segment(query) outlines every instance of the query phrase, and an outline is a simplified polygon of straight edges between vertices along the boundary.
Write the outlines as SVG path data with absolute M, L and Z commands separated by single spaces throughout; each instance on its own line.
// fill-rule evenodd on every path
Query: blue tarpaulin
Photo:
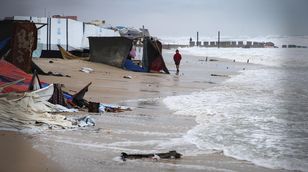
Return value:
M 124 63 L 123 67 L 128 70 L 138 72 L 146 72 L 146 70 L 142 67 L 139 66 L 132 62 L 134 61 L 127 59 L 126 59 Z

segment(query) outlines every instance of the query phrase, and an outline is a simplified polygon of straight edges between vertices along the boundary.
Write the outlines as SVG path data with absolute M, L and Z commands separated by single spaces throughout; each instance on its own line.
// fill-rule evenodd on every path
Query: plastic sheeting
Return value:
M 24 81 L 18 83 L 5 88 L 6 89 L 3 89 L 2 93 L 15 92 L 21 92 L 28 91 L 29 87 L 30 84 L 32 79 L 32 75 L 26 73 L 18 68 L 12 64 L 4 60 L 0 60 L 0 85 L 18 80 L 23 79 L 24 77 Z M 46 85 L 45 83 L 41 83 L 42 85 Z
M 128 70 L 138 72 L 146 72 L 146 70 L 142 67 L 139 66 L 132 62 L 134 61 L 127 59 L 126 59 L 124 64 L 123 67 Z
M 73 127 L 72 122 L 66 120 L 66 117 L 58 114 L 51 114 L 46 112 L 73 112 L 77 110 L 72 109 L 68 109 L 60 105 L 54 105 L 46 101 L 42 100 L 39 96 L 34 93 L 25 93 L 21 94 L 13 93 L 8 93 L 10 94 L 0 95 L 0 114 L 1 126 L 5 125 L 19 129 L 28 128 L 32 128 L 40 124 L 45 124 L 53 128 L 53 127 L 68 128 Z

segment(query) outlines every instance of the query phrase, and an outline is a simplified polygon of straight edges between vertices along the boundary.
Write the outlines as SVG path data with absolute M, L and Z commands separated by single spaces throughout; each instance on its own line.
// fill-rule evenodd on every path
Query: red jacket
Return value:
M 175 62 L 180 62 L 182 57 L 181 58 L 181 54 L 179 53 L 175 53 L 177 54 L 174 54 L 173 58 Z

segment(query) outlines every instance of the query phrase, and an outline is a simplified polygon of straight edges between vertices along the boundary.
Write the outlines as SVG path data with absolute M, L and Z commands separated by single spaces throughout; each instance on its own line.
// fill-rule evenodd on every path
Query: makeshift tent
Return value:
M 124 63 L 123 68 L 129 70 L 137 72 L 147 72 L 144 68 L 134 63 L 132 60 L 126 59 Z
M 24 79 L 24 80 L 8 87 L 4 88 L 2 91 L 2 93 L 14 92 L 21 92 L 28 91 L 33 77 L 32 76 L 32 75 L 26 73 L 18 68 L 12 64 L 4 60 L 0 60 L 0 85 L 3 85 L 12 82 L 22 79 Z M 43 87 L 47 85 L 48 84 L 42 83 L 41 83 Z
M 154 72 L 152 71 L 158 72 L 162 69 L 165 73 L 170 74 L 164 62 L 162 55 L 161 56 L 162 48 L 161 43 L 157 40 L 150 38 L 144 38 L 143 43 L 143 58 L 142 63 L 143 61 L 142 67 L 135 65 L 130 61 L 126 60 L 133 46 L 133 40 L 123 37 L 89 37 L 90 47 L 90 61 L 103 63 L 106 64 L 117 67 L 122 68 L 129 70 L 141 72 Z
M 106 64 L 117 67 L 122 68 L 124 63 L 124 61 L 128 55 L 132 46 L 132 40 L 124 37 L 89 37 L 90 51 L 90 61 L 103 63 Z
M 165 73 L 169 74 L 169 71 L 166 66 L 162 56 L 162 45 L 159 40 L 154 40 L 150 38 L 145 38 L 143 42 L 143 65 L 145 69 L 149 72 L 158 72 L 162 69 Z
M 61 127 L 59 128 L 73 127 L 72 122 L 67 120 L 67 117 L 57 114 L 52 114 L 47 112 L 73 112 L 77 110 L 73 109 L 68 109 L 64 107 L 59 105 L 55 105 L 48 102 L 46 100 L 42 100 L 40 96 L 33 92 L 27 92 L 23 93 L 11 93 L 0 95 L 0 114 L 1 122 L 2 126 L 7 126 L 17 128 L 15 129 L 31 128 L 39 125 L 46 124 L 50 127 Z
M 48 101 L 49 102 L 53 104 L 58 104 L 63 106 L 67 106 L 63 92 L 61 88 L 61 84 L 55 83 L 54 85 L 54 89 L 53 93 L 51 97 Z
M 36 49 L 37 43 L 37 29 L 34 23 L 33 22 L 25 21 L 0 21 L 0 40 L 4 40 L 10 38 L 11 38 L 9 46 L 7 43 L 3 48 L 0 49 L 5 49 L 5 51 L 1 52 L 2 56 L 9 48 L 11 50 L 6 60 L 10 62 L 22 70 L 28 73 L 31 71 L 32 57 L 32 52 Z

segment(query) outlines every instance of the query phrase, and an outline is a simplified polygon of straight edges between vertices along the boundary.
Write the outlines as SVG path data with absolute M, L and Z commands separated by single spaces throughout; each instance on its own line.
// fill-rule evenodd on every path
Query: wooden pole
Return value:
M 51 30 L 52 26 L 51 25 L 52 21 L 50 17 L 49 18 L 49 50 L 51 50 L 51 34 L 52 28 Z
M 198 41 L 199 43 L 199 34 L 197 30 L 197 40 L 196 45 L 199 46 Z
M 49 20 L 47 17 L 47 30 L 46 28 L 47 32 L 46 37 L 46 42 L 47 50 L 49 50 Z
M 217 45 L 219 49 L 220 47 L 220 31 L 218 31 L 218 40 L 217 44 L 219 45 Z
M 68 51 L 68 18 L 66 18 L 66 51 Z

